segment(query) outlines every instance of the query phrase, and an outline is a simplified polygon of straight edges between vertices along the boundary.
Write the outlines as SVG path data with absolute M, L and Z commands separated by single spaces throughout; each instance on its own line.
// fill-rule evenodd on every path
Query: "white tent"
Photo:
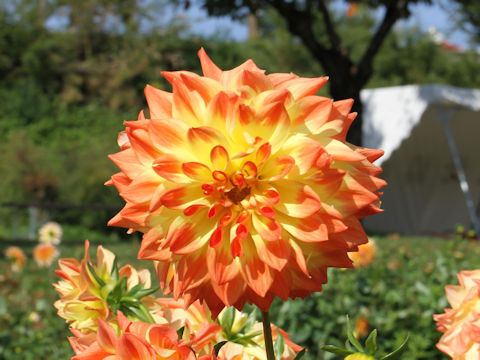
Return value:
M 386 154 L 375 163 L 382 166 L 384 171 L 382 176 L 388 183 L 381 201 L 385 212 L 365 220 L 365 227 L 370 230 L 384 232 L 397 232 L 407 234 L 430 234 L 451 233 L 457 223 L 478 228 L 480 205 L 480 90 L 464 89 L 441 85 L 410 85 L 403 86 L 363 90 L 361 94 L 364 108 L 363 138 L 365 147 L 383 149 Z

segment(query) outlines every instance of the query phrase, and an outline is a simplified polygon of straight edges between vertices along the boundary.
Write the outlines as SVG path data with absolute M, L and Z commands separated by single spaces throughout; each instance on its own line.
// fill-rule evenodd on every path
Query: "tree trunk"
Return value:
M 254 39 L 258 38 L 259 33 L 258 18 L 256 14 L 252 12 L 251 12 L 247 14 L 248 34 L 249 39 Z
M 330 74 L 330 93 L 334 100 L 341 100 L 350 98 L 354 100 L 353 106 L 351 111 L 359 113 L 353 122 L 347 135 L 347 141 L 358 146 L 362 146 L 362 112 L 363 108 L 360 97 L 360 92 L 364 85 L 356 78 L 355 69 L 357 68 L 347 61 L 342 61 L 344 62 L 337 61 L 335 65 L 337 67 L 337 71 L 333 71 Z
M 340 100 L 352 98 L 354 101 L 351 112 L 357 112 L 357 117 L 353 122 L 347 135 L 347 141 L 353 144 L 358 146 L 362 146 L 363 139 L 362 136 L 362 125 L 363 121 L 362 113 L 363 107 L 362 103 L 360 99 L 360 89 L 344 88 L 340 87 L 334 89 L 333 83 L 331 86 L 331 94 L 334 100 Z
M 362 146 L 363 144 L 363 136 L 362 132 L 363 118 L 363 105 L 360 99 L 360 93 L 358 93 L 356 97 L 351 97 L 354 99 L 354 103 L 352 109 L 353 112 L 357 112 L 358 114 L 356 118 L 353 122 L 347 135 L 347 141 L 355 145 Z

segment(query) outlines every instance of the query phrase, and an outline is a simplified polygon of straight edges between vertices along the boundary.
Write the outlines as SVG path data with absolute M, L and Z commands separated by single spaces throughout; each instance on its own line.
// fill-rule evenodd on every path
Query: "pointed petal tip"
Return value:
M 198 54 L 204 76 L 214 79 L 218 80 L 222 74 L 222 70 L 213 62 L 207 54 L 204 48 L 202 47 L 198 52 Z

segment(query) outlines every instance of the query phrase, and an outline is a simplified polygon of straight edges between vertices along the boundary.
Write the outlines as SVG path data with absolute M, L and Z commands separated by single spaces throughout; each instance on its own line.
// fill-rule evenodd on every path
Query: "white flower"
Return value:
M 60 243 L 63 232 L 61 227 L 58 223 L 54 222 L 46 222 L 39 230 L 39 239 L 40 243 L 47 244 L 57 245 Z

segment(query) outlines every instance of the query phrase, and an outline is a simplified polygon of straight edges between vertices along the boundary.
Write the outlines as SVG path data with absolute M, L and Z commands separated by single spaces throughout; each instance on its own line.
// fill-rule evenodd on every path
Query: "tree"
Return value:
M 353 125 L 349 135 L 349 141 L 355 144 L 361 144 L 362 106 L 360 99 L 360 90 L 365 87 L 372 76 L 374 59 L 397 20 L 410 16 L 410 5 L 420 2 L 428 3 L 432 0 L 351 0 L 351 3 L 372 8 L 384 8 L 384 15 L 375 27 L 364 49 L 358 59 L 353 58 L 351 53 L 338 31 L 341 21 L 331 9 L 332 2 L 325 0 L 201 0 L 202 6 L 212 15 L 232 15 L 236 17 L 242 17 L 249 13 L 255 13 L 262 9 L 273 8 L 284 20 L 290 32 L 301 40 L 312 55 L 322 66 L 324 70 L 330 77 L 330 92 L 334 99 L 354 98 L 355 102 L 352 110 L 360 113 Z
M 480 2 L 477 0 L 454 0 L 450 3 L 445 5 L 446 10 L 452 13 L 457 15 L 457 25 L 462 29 L 471 35 L 473 41 L 479 43 L 480 43 Z

